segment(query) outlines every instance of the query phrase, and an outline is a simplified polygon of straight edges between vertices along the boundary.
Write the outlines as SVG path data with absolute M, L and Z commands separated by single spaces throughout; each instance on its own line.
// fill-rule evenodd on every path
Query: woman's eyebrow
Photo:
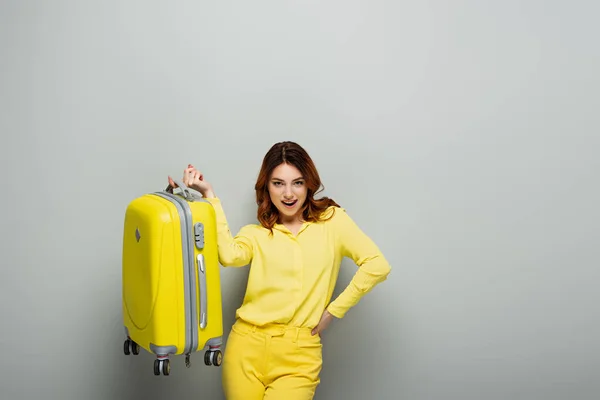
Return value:
M 284 180 L 280 178 L 274 177 L 271 179 L 274 181 L 281 181 L 283 182 Z M 304 180 L 304 177 L 300 177 L 293 179 L 292 182 L 300 180 Z

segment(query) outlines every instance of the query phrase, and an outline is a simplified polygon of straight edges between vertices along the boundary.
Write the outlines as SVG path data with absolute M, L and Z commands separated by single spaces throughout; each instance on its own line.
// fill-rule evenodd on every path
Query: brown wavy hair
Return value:
M 315 222 L 329 219 L 333 214 L 327 218 L 323 217 L 324 212 L 331 206 L 341 207 L 333 199 L 326 197 L 315 199 L 315 195 L 325 189 L 315 165 L 305 149 L 296 143 L 289 141 L 284 141 L 275 144 L 271 147 L 264 157 L 260 171 L 255 186 L 257 207 L 257 217 L 262 226 L 272 231 L 273 226 L 279 222 L 279 213 L 269 196 L 268 184 L 274 169 L 284 163 L 294 166 L 300 171 L 304 179 L 307 190 L 306 200 L 301 209 L 303 220 L 310 222 Z

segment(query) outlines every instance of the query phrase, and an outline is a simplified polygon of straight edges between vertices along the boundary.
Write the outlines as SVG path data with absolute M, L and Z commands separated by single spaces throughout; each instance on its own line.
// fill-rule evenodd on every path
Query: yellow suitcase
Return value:
M 122 308 L 126 339 L 124 345 L 124 354 L 139 354 L 140 347 L 155 355 L 154 375 L 169 375 L 171 367 L 170 356 L 185 355 L 185 364 L 189 368 L 191 354 L 205 350 L 204 361 L 206 365 L 220 366 L 222 361 L 221 345 L 223 332 L 221 290 L 217 243 L 215 211 L 210 203 L 194 194 L 180 182 L 175 181 L 181 190 L 175 194 L 170 186 L 163 191 L 144 194 L 129 203 L 125 213 L 122 261 Z

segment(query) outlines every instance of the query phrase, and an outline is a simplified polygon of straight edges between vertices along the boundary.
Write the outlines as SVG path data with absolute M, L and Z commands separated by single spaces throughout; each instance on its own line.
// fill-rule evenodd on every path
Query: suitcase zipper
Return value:
M 189 276 L 189 293 L 188 291 L 190 308 L 188 333 L 190 338 L 188 348 L 184 350 L 186 357 L 186 365 L 189 365 L 189 360 L 191 353 L 197 345 L 197 335 L 194 335 L 197 324 L 196 299 L 196 289 L 197 285 L 193 243 L 194 239 L 192 229 L 192 218 L 189 206 L 185 200 L 179 198 L 177 199 L 182 207 L 184 212 L 185 228 L 186 234 L 185 239 L 185 244 L 188 248 L 188 253 L 187 269 Z

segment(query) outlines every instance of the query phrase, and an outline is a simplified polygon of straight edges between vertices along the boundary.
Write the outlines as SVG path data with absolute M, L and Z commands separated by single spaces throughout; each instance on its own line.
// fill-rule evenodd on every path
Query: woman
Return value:
M 320 177 L 311 158 L 301 146 L 291 141 L 274 144 L 266 154 L 255 186 L 259 223 L 243 226 L 234 237 L 231 233 L 220 200 L 214 193 L 212 186 L 194 166 L 190 165 L 184 171 L 183 184 L 198 191 L 213 205 L 216 212 L 219 260 L 223 266 L 244 266 L 250 264 L 248 283 L 243 303 L 236 313 L 236 320 L 227 341 L 223 362 L 223 388 L 227 400 L 281 399 L 288 400 L 308 400 L 313 398 L 322 368 L 322 348 L 320 335 L 335 318 L 343 318 L 348 310 L 358 302 L 362 296 L 388 277 L 390 266 L 376 245 L 359 228 L 336 202 L 326 197 L 318 199 L 313 197 L 321 188 Z M 359 267 L 351 282 L 334 301 L 330 301 L 336 282 L 341 261 L 344 256 L 351 258 Z M 173 188 L 177 186 L 169 176 L 169 183 Z

